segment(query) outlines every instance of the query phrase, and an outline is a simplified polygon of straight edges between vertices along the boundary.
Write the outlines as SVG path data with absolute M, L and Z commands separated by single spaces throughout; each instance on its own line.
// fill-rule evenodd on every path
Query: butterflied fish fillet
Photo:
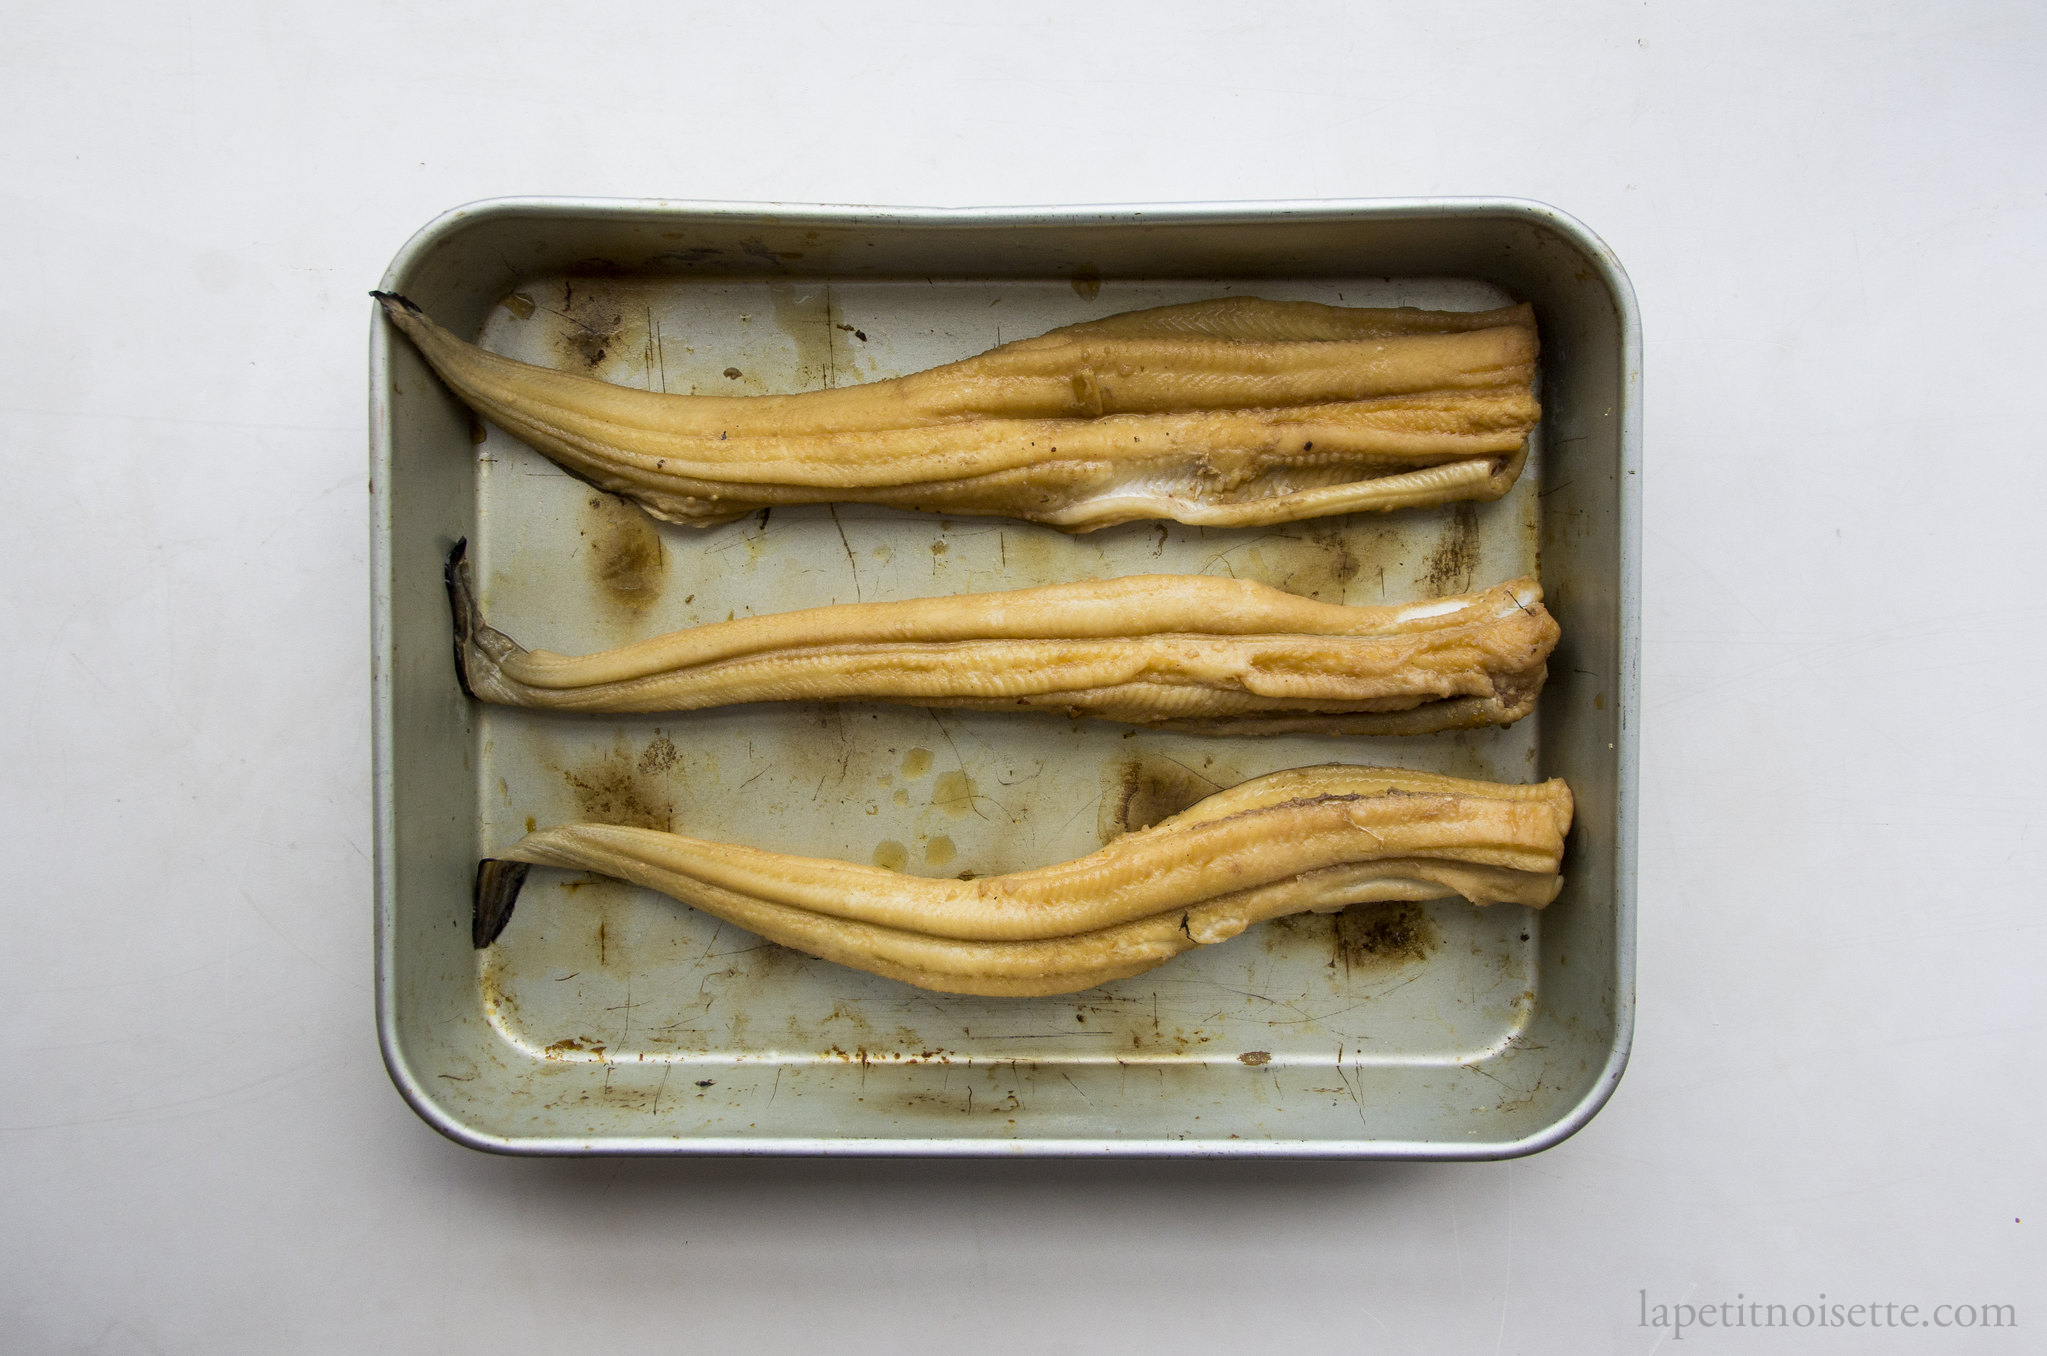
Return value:
M 877 701 L 933 707 L 1049 711 L 1201 733 L 1408 734 L 1513 722 L 1534 708 L 1559 631 L 1534 580 L 1522 578 L 1480 592 L 1396 607 L 1352 607 L 1322 603 L 1253 582 L 1205 576 L 1141 576 L 938 598 L 835 605 L 704 625 L 576 658 L 527 649 L 485 623 L 472 588 L 464 547 L 458 543 L 447 570 L 461 676 L 471 694 L 497 703 L 562 710 L 629 712 L 678 711 L 761 701 Z
M 773 505 L 853 501 L 964 515 L 1006 515 L 1079 532 L 1141 518 L 1214 526 L 1254 526 L 1354 511 L 1498 498 L 1518 477 L 1539 409 L 1532 390 L 1539 342 L 1529 305 L 1475 313 L 1353 308 L 1237 297 L 1138 311 L 1063 328 L 910 376 L 794 395 L 708 396 L 648 392 L 518 362 L 459 339 L 402 297 L 377 293 L 387 315 L 462 401 L 580 477 L 673 522 L 707 527 Z
M 1461 896 L 1474 903 L 1548 904 L 1562 887 L 1558 871 L 1574 808 L 1571 793 L 1559 779 L 1524 787 L 1407 771 L 1332 765 L 1278 772 L 1211 796 L 1184 812 L 1066 864 L 968 880 L 923 878 L 854 863 L 788 855 L 635 827 L 573 823 L 530 834 L 478 871 L 473 941 L 487 947 L 507 923 L 530 864 L 594 871 L 652 888 L 784 946 L 930 990 L 1032 997 L 1073 992 L 1149 969 L 1192 947 L 1224 940 L 1259 922 L 1296 911 L 1331 911 L 1357 902 Z

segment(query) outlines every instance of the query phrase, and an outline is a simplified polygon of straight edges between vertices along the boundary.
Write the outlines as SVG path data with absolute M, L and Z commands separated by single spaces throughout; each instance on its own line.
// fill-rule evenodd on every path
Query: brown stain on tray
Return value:
M 1360 574 L 1362 562 L 1342 519 L 1317 519 L 1303 525 L 1303 531 L 1308 541 L 1320 548 L 1319 561 L 1303 572 L 1307 575 L 1300 584 L 1288 583 L 1289 589 L 1325 601 L 1342 602 L 1345 587 Z
M 621 743 L 608 753 L 562 773 L 574 797 L 579 817 L 587 821 L 673 831 L 673 804 L 651 770 L 643 771 L 639 763 L 645 762 L 645 754 L 637 761 Z
M 589 576 L 599 596 L 618 609 L 633 613 L 644 611 L 659 599 L 666 582 L 666 555 L 661 536 L 650 517 L 636 505 L 616 496 L 592 491 L 586 496 L 580 532 L 585 541 L 584 562 Z
M 1104 844 L 1132 831 L 1147 828 L 1191 806 L 1224 787 L 1212 767 L 1202 768 L 1151 753 L 1135 752 L 1111 761 L 1103 768 L 1101 797 L 1097 818 L 1097 833 Z
M 637 759 L 637 769 L 643 776 L 672 770 L 681 759 L 681 752 L 670 737 L 664 733 L 658 731 Z
M 1268 950 L 1285 946 L 1298 939 L 1327 949 L 1329 968 L 1340 970 L 1345 976 L 1376 970 L 1391 970 L 1427 960 L 1442 945 L 1442 930 L 1423 904 L 1407 901 L 1353 904 L 1333 914 L 1301 913 L 1274 919 L 1266 924 Z
M 1397 966 L 1425 960 L 1443 941 L 1440 929 L 1421 904 L 1410 902 L 1351 905 L 1333 917 L 1332 958 L 1348 972 L 1358 969 Z
M 1263 582 L 1298 595 L 1338 604 L 1345 602 L 1347 586 L 1363 572 L 1365 563 L 1354 532 L 1344 519 L 1324 519 L 1295 524 L 1266 532 L 1219 557 L 1228 562 L 1230 575 Z
M 601 292 L 580 286 L 577 279 L 563 281 L 561 301 L 558 310 L 559 321 L 551 337 L 562 370 L 593 375 L 606 360 L 622 352 L 625 339 L 625 310 Z
M 1467 502 L 1453 506 L 1443 534 L 1427 559 L 1423 579 L 1431 594 L 1439 596 L 1467 592 L 1473 588 L 1480 551 L 1480 540 L 1475 506 Z

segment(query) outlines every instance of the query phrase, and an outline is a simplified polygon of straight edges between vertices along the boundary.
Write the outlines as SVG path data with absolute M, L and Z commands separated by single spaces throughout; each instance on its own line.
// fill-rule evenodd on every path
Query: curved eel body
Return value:
M 1352 607 L 1321 603 L 1257 583 L 1204 576 L 1141 576 L 909 601 L 843 604 L 704 625 L 576 658 L 526 649 L 484 622 L 461 543 L 447 569 L 460 676 L 471 695 L 502 704 L 575 711 L 669 712 L 761 701 L 877 701 L 933 707 L 1047 711 L 1206 734 L 1409 734 L 1514 722 L 1534 708 L 1559 631 L 1534 580 L 1522 578 L 1476 593 L 1397 607 Z
M 1137 311 L 1071 326 L 905 377 L 794 395 L 708 396 L 654 393 L 518 362 L 459 339 L 402 297 L 376 293 L 387 315 L 463 402 L 592 484 L 635 500 L 659 519 L 704 527 L 775 505 L 853 501 L 964 515 L 1007 515 L 1078 532 L 1151 517 L 1209 526 L 1256 526 L 1334 514 L 1499 498 L 1518 477 L 1539 409 L 1532 388 L 1539 345 L 1531 306 L 1472 313 L 1354 308 L 1238 297 Z
M 529 864 L 595 871 L 649 887 L 785 946 L 926 989 L 987 995 L 1040 996 L 1069 993 L 1143 972 L 1194 946 L 1222 941 L 1263 920 L 1301 911 L 1333 911 L 1355 902 L 1461 896 L 1476 904 L 1508 902 L 1540 907 L 1554 900 L 1574 802 L 1564 782 L 1511 786 L 1408 771 L 1332 765 L 1277 772 L 1214 795 L 1183 812 L 1068 863 L 971 880 L 922 878 L 849 862 L 799 857 L 634 827 L 583 823 L 540 830 L 479 867 L 473 940 L 489 946 L 507 922 Z

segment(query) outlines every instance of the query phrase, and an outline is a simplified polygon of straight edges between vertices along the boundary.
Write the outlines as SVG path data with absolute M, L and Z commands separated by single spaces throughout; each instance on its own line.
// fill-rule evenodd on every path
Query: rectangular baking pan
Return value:
M 778 510 L 704 532 L 655 523 L 470 416 L 380 319 L 372 324 L 371 377 L 377 1020 L 390 1076 L 422 1118 L 462 1144 L 514 1153 L 1063 1154 L 1493 1158 L 1539 1151 L 1586 1123 L 1622 1074 L 1632 1023 L 1640 342 L 1632 290 L 1614 256 L 1583 226 L 1542 204 L 1503 199 L 1007 210 L 900 210 L 622 201 L 498 200 L 450 211 L 405 244 L 382 281 L 451 327 L 523 359 L 668 391 L 788 391 L 905 373 L 1094 315 L 1224 294 L 1474 309 L 1525 299 L 1539 314 L 1543 415 L 1525 475 L 1501 502 L 1224 532 L 1145 522 L 1074 537 L 1029 524 L 850 507 Z M 753 706 L 681 716 L 569 717 L 477 705 L 457 690 L 440 567 L 456 539 L 467 537 L 488 617 L 525 644 L 573 654 L 704 621 L 823 603 L 946 594 L 1148 571 L 1234 573 L 1335 602 L 1402 601 L 1537 572 L 1564 633 L 1538 714 L 1508 729 L 1397 739 L 1204 739 L 1039 716 L 850 705 Z M 537 824 L 600 818 L 929 873 L 996 872 L 1071 858 L 1214 789 L 1278 768 L 1333 761 L 1410 766 L 1514 782 L 1562 775 L 1578 797 L 1561 898 L 1546 911 L 1445 901 L 1277 921 L 1133 979 L 1056 1000 L 933 995 L 786 951 L 646 891 L 570 872 L 536 871 L 503 938 L 481 953 L 469 941 L 474 863 Z

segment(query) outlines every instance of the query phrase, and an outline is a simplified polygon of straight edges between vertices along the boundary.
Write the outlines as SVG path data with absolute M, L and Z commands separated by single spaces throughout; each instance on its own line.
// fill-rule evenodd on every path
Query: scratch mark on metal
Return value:
M 825 311 L 824 324 L 827 352 L 825 381 L 827 389 L 835 389 L 837 380 L 836 361 L 836 332 L 834 326 L 834 305 L 831 287 L 827 284 L 824 288 Z
M 857 562 L 842 524 L 839 519 L 835 505 L 827 505 L 828 513 L 837 531 L 848 562 L 856 595 L 856 601 L 864 601 L 860 583 Z
M 1345 1092 L 1353 1102 L 1360 1122 L 1361 1130 L 1366 1132 L 1369 1138 L 1369 1128 L 1362 1106 L 1361 1094 L 1362 1088 L 1362 1072 L 1359 1073 L 1359 1088 L 1353 1089 L 1343 1063 L 1344 1047 L 1339 1045 L 1336 1058 L 1335 1069 Z

